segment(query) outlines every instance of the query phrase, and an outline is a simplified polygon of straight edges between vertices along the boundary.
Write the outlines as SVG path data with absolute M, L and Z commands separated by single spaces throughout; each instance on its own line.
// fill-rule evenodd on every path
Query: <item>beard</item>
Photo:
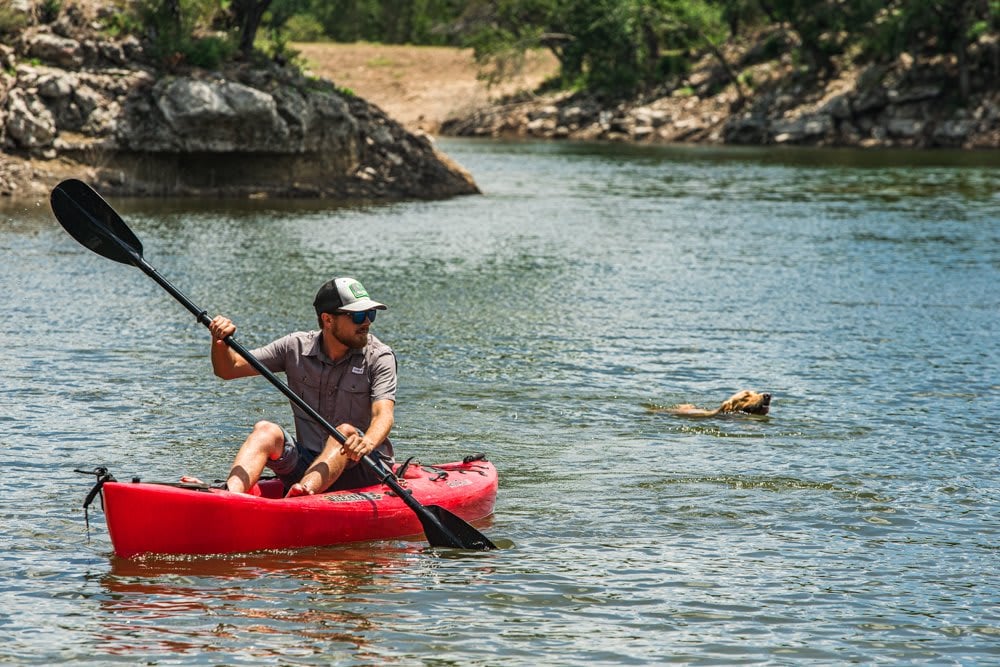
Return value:
M 359 349 L 365 347 L 368 341 L 368 327 L 352 325 L 336 328 L 332 333 L 337 340 L 351 349 Z

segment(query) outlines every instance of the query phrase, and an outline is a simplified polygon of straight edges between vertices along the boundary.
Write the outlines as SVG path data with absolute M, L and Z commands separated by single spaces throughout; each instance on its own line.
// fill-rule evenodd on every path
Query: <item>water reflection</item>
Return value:
M 134 655 L 136 651 L 185 653 L 230 652 L 240 645 L 262 648 L 262 655 L 281 655 L 285 650 L 268 651 L 268 645 L 285 646 L 300 639 L 323 641 L 335 652 L 339 643 L 362 656 L 371 640 L 369 636 L 385 618 L 385 611 L 368 614 L 350 610 L 383 596 L 400 594 L 406 588 L 397 577 L 421 557 L 419 546 L 360 545 L 356 546 L 226 557 L 124 559 L 112 558 L 110 571 L 100 577 L 103 650 L 112 655 Z M 193 618 L 203 619 L 192 627 Z
M 97 576 L 99 608 L 94 612 L 101 628 L 94 630 L 101 653 L 118 656 L 181 654 L 198 662 L 280 659 L 302 654 L 303 659 L 350 655 L 353 662 L 391 664 L 401 658 L 385 647 L 385 637 L 412 623 L 424 623 L 427 605 L 413 606 L 408 600 L 434 589 L 472 590 L 489 585 L 496 573 L 495 559 L 481 558 L 482 553 L 431 550 L 422 543 L 369 543 L 326 548 L 222 557 L 111 559 L 109 572 Z M 431 595 L 427 603 L 446 606 L 448 596 Z

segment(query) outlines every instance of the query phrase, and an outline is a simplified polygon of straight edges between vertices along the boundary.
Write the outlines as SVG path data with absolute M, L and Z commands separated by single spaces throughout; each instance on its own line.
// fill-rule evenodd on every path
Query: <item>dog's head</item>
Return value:
M 749 390 L 743 390 L 733 395 L 722 404 L 720 411 L 724 413 L 743 413 L 757 415 L 768 415 L 771 398 L 771 393 L 760 393 Z

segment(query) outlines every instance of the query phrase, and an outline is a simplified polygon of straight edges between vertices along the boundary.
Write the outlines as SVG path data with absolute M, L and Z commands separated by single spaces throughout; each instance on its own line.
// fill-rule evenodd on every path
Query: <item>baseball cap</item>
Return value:
M 329 281 L 321 286 L 314 300 L 313 304 L 318 314 L 325 312 L 333 312 L 339 310 L 354 312 L 373 309 L 386 310 L 387 306 L 371 299 L 367 291 L 359 281 L 348 277 L 340 277 Z

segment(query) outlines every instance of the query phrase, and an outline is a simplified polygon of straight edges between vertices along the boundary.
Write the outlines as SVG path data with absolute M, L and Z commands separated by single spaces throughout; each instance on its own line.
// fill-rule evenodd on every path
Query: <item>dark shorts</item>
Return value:
M 277 460 L 268 460 L 267 466 L 283 483 L 286 492 L 294 484 L 298 482 L 315 459 L 318 453 L 308 449 L 296 441 L 286 430 L 282 429 L 285 437 L 284 451 Z M 359 488 L 379 483 L 380 477 L 367 466 L 359 462 L 350 461 L 340 476 L 327 491 Z M 379 447 L 374 452 L 379 452 L 383 447 Z

